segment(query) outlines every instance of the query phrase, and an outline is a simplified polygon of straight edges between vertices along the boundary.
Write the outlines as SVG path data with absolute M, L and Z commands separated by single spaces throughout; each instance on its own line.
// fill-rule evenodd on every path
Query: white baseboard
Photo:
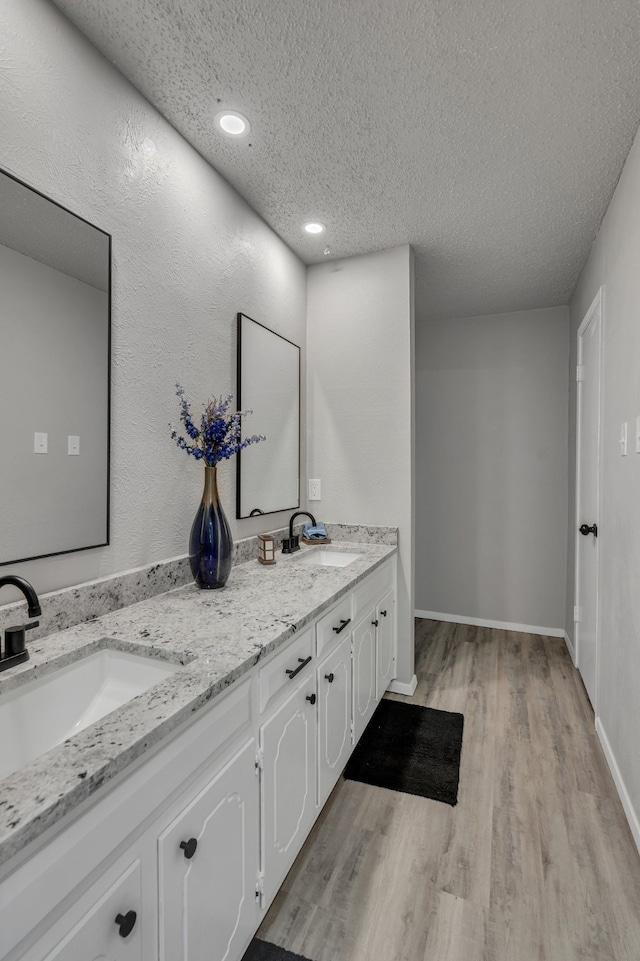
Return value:
M 490 628 L 548 636 L 566 638 L 566 633 L 563 628 L 553 628 L 498 621 L 437 612 L 416 610 L 414 613 L 416 617 Z
M 640 853 L 640 821 L 634 808 L 616 760 L 599 716 L 596 720 L 596 730 L 621 801 L 636 845 Z
M 575 646 L 573 641 L 565 630 L 564 635 L 564 639 L 574 667 L 576 666 L 576 657 Z
M 389 692 L 409 696 L 413 696 L 417 687 L 417 676 L 414 674 L 410 682 L 407 683 L 396 680 L 391 681 L 387 689 Z

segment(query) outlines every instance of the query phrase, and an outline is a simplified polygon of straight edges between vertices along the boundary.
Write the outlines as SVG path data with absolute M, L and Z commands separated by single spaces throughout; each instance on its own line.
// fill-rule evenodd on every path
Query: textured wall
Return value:
M 413 674 L 413 464 L 412 301 L 413 269 L 411 249 L 405 246 L 308 268 L 308 476 L 322 480 L 322 502 L 309 505 L 319 520 L 348 523 L 399 527 L 399 618 L 398 679 L 407 682 Z
M 167 423 L 178 419 L 174 383 L 179 379 L 196 405 L 213 393 L 235 388 L 235 313 L 242 310 L 305 348 L 306 271 L 302 263 L 210 166 L 175 131 L 46 0 L 6 0 L 0 6 L 0 165 L 113 235 L 112 498 L 112 542 L 109 548 L 16 566 L 43 591 L 128 569 L 151 561 L 185 553 L 186 539 L 200 494 L 201 470 L 170 441 Z M 235 464 L 223 467 L 220 488 L 230 518 L 235 514 Z M 234 536 L 246 536 L 262 528 L 259 520 L 233 522 Z M 285 516 L 275 515 L 270 526 L 277 527 Z M 2 602 L 12 599 L 5 588 Z
M 604 284 L 603 328 L 604 344 L 603 403 L 599 537 L 601 555 L 600 622 L 596 711 L 628 793 L 629 805 L 634 809 L 636 841 L 640 844 L 640 766 L 638 762 L 638 732 L 640 728 L 640 476 L 640 454 L 635 454 L 635 422 L 640 413 L 640 274 L 637 267 L 640 254 L 640 138 L 637 137 L 571 304 L 571 343 L 575 359 L 577 329 L 600 285 Z M 574 472 L 570 479 L 569 554 L 568 568 L 571 587 L 567 616 L 567 632 L 573 637 L 572 611 L 575 555 Z M 629 424 L 629 454 L 622 458 L 618 444 L 622 422 Z M 573 460 L 575 448 L 575 416 L 572 417 L 570 443 Z M 575 381 L 572 377 L 572 410 L 575 410 Z
M 416 609 L 424 611 L 558 629 L 563 628 L 565 607 L 568 362 L 568 309 L 562 307 L 424 324 L 416 330 Z

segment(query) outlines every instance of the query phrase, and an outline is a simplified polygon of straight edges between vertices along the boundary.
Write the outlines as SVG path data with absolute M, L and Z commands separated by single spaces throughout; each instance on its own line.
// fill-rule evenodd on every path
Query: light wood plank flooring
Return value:
M 592 708 L 562 640 L 419 619 L 416 634 L 418 687 L 413 703 L 464 713 L 465 721 L 458 806 L 453 808 L 441 803 L 341 779 L 257 934 L 312 961 L 640 961 L 640 861 L 595 732 Z

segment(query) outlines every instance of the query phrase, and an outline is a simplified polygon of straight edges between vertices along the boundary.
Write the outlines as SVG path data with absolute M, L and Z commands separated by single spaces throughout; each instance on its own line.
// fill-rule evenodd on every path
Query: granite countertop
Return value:
M 330 550 L 358 553 L 360 557 L 342 568 L 299 563 L 302 555 L 322 547 L 303 548 L 299 554 L 279 556 L 276 566 L 261 566 L 256 559 L 235 566 L 223 591 L 201 591 L 194 584 L 179 588 L 29 643 L 30 660 L 0 676 L 0 695 L 104 647 L 161 658 L 182 665 L 170 676 L 0 782 L 0 865 L 5 862 L 187 720 L 261 660 L 287 641 L 398 550 L 395 546 L 342 542 L 332 544 Z

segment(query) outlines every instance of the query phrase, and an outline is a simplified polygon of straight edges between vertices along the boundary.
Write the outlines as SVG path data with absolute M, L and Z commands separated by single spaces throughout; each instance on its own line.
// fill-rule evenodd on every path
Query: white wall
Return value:
M 416 607 L 419 611 L 559 630 L 564 627 L 566 563 L 568 388 L 568 309 L 562 307 L 428 323 L 416 328 Z
M 412 371 L 413 305 L 413 261 L 411 248 L 403 247 L 313 266 L 308 269 L 308 476 L 322 480 L 322 502 L 309 505 L 317 518 L 325 521 L 399 527 L 399 639 L 398 680 L 409 682 L 413 674 L 413 394 Z
M 295 255 L 221 178 L 47 0 L 5 0 L 0 7 L 0 166 L 113 235 L 112 494 L 111 547 L 14 566 L 42 592 L 186 553 L 188 534 L 201 492 L 201 468 L 172 444 L 167 423 L 179 419 L 174 383 L 180 380 L 195 406 L 213 394 L 235 391 L 235 314 L 240 310 L 295 342 L 305 348 L 306 269 Z M 223 503 L 231 520 L 235 514 L 235 463 L 224 465 L 220 485 Z M 246 536 L 263 528 L 260 518 L 232 523 L 235 537 Z M 0 386 L 1 403 L 19 403 L 19 398 L 6 399 Z M 273 515 L 273 527 L 289 515 Z M 13 599 L 4 588 L 0 604 Z
M 599 537 L 602 570 L 601 589 L 600 642 L 598 661 L 597 700 L 598 726 L 610 760 L 618 776 L 618 785 L 640 847 L 640 765 L 638 761 L 638 735 L 640 720 L 640 454 L 635 453 L 635 422 L 640 413 L 640 158 L 640 140 L 637 136 L 589 259 L 583 271 L 571 302 L 572 366 L 575 370 L 577 329 L 600 285 L 604 285 L 603 327 L 604 345 L 601 498 Z M 573 603 L 575 536 L 574 493 L 575 477 L 575 380 L 572 376 L 571 459 L 568 568 L 570 587 L 567 610 L 567 632 L 573 637 Z M 622 458 L 618 443 L 622 422 L 629 424 L 629 454 Z

